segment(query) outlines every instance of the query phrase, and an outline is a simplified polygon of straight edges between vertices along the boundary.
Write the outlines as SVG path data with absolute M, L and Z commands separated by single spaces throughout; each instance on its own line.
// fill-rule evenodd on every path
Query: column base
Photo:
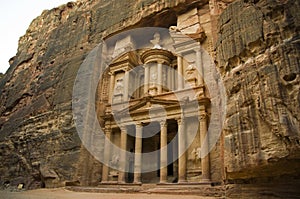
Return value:
M 170 184 L 166 181 L 161 181 L 157 184 Z
M 141 182 L 135 182 L 135 181 L 131 184 L 137 185 L 141 185 L 143 183 Z
M 100 184 L 105 185 L 115 185 L 119 183 L 115 181 L 103 181 L 101 182 L 100 183 Z
M 185 184 L 189 182 L 186 180 L 178 180 L 178 184 Z
M 201 179 L 200 182 L 203 183 L 211 183 L 211 180 L 209 179 Z

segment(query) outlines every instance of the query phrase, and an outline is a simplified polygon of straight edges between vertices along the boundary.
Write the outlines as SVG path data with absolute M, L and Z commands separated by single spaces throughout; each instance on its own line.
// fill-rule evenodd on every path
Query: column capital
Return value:
M 104 131 L 106 135 L 110 133 L 111 133 L 111 128 L 109 127 L 105 127 Z
M 208 116 L 206 109 L 207 108 L 203 105 L 199 107 L 199 112 L 200 120 L 203 120 L 207 118 Z
M 142 122 L 137 122 L 136 124 L 136 128 L 142 128 L 143 127 Z
M 203 52 L 203 48 L 199 47 L 200 48 L 194 48 L 193 50 L 197 53 L 202 53 Z
M 165 62 L 162 60 L 157 60 L 157 64 L 161 64 L 161 65 Z
M 178 125 L 184 124 L 184 118 L 180 117 L 181 118 L 176 118 Z
M 126 67 L 126 68 L 121 69 L 126 73 L 129 71 L 130 71 L 130 69 Z
M 177 58 L 180 58 L 178 57 L 183 58 L 183 53 L 181 52 L 176 52 L 177 54 Z
M 166 127 L 167 125 L 167 121 L 166 120 L 162 120 L 160 121 L 159 122 L 161 127 Z
M 121 131 L 126 131 L 127 130 L 127 126 L 125 125 L 123 125 L 119 127 Z
M 200 114 L 200 121 L 205 120 L 208 118 L 208 113 L 207 115 L 206 111 L 202 112 L 200 112 L 199 116 Z

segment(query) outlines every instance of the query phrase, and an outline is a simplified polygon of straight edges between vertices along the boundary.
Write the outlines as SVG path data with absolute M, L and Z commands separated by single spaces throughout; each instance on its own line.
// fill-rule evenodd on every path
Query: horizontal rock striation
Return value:
M 228 97 L 227 114 L 224 132 L 224 165 L 228 182 L 251 183 L 257 183 L 256 188 L 259 187 L 260 178 L 265 183 L 274 179 L 283 184 L 299 184 L 300 132 L 300 69 L 299 64 L 300 42 L 299 38 L 300 18 L 299 12 L 300 6 L 299 1 L 273 1 L 269 0 L 259 1 L 240 1 L 233 2 L 222 14 L 219 21 L 219 32 L 218 41 L 216 45 L 218 65 L 223 76 Z M 278 187 L 270 191 L 272 194 L 277 191 L 287 192 Z M 267 185 L 260 186 L 261 191 Z M 248 186 L 253 192 L 253 186 Z

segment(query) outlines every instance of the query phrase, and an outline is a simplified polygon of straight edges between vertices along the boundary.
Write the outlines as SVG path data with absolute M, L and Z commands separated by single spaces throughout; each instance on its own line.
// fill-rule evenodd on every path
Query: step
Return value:
M 185 184 L 145 184 L 115 184 L 107 185 L 109 184 L 101 185 L 94 187 L 90 187 L 70 186 L 64 187 L 68 190 L 78 192 L 82 192 L 105 193 L 137 193 L 158 194 L 181 195 L 196 195 L 208 197 L 212 197 L 223 198 L 225 191 L 224 186 L 212 186 L 208 184 L 203 184 L 197 183 L 199 184 L 189 184 L 191 185 Z

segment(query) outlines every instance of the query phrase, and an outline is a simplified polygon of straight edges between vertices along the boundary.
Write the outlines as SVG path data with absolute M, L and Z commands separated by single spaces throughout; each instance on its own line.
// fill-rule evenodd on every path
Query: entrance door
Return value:
M 159 177 L 157 176 L 157 172 L 159 168 L 159 161 L 157 161 L 159 157 L 159 151 L 157 146 L 159 145 L 160 135 L 160 124 L 157 122 L 152 122 L 152 123 L 148 125 L 143 127 L 143 134 L 144 136 L 142 142 L 142 153 L 148 153 L 152 152 L 151 156 L 142 156 L 142 171 L 144 171 L 142 174 L 142 183 L 158 183 L 159 181 Z M 150 167 L 153 170 L 153 168 L 157 168 L 158 169 L 153 171 L 149 171 Z M 148 171 L 150 172 L 145 172 Z

